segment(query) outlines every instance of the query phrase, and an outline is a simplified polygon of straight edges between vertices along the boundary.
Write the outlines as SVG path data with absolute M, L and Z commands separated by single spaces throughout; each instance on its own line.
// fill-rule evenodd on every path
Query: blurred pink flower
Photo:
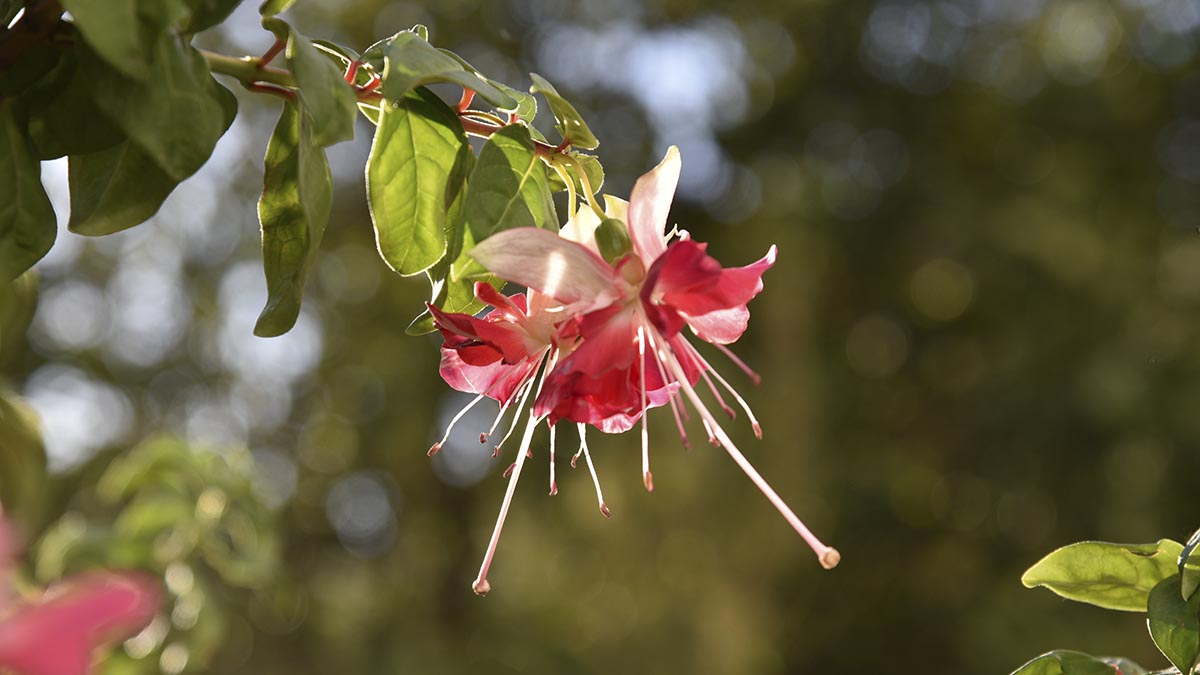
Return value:
M 83 574 L 57 584 L 44 591 L 35 601 L 13 604 L 7 579 L 12 563 L 11 537 L 5 523 L 0 520 L 0 672 L 12 672 L 18 675 L 86 675 L 90 670 L 96 648 L 132 637 L 151 621 L 159 605 L 157 585 L 145 575 L 123 572 L 99 572 Z

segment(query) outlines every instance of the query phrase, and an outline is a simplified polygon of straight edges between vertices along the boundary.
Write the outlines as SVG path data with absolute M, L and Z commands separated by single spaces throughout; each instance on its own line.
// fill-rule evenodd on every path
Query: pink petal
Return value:
M 458 350 L 443 348 L 441 352 L 441 363 L 439 372 L 448 385 L 459 391 L 476 394 L 485 394 L 505 405 L 512 397 L 521 383 L 537 365 L 535 359 L 528 359 L 515 364 L 507 364 L 497 361 L 487 365 L 472 365 L 464 361 Z
M 485 365 L 501 358 L 508 363 L 514 363 L 526 358 L 530 352 L 531 345 L 527 342 L 525 332 L 516 324 L 509 321 L 481 319 L 465 314 L 444 312 L 431 304 L 426 303 L 445 342 L 445 347 L 460 351 L 466 362 L 475 365 Z
M 554 233 L 536 228 L 514 228 L 493 235 L 469 251 L 469 255 L 481 263 L 490 271 L 505 280 L 523 285 L 550 296 L 564 304 L 571 305 L 579 303 L 586 309 L 602 307 L 612 303 L 619 295 L 618 279 L 609 265 L 595 253 L 581 245 L 563 238 Z
M 513 320 L 526 317 L 526 310 L 523 294 L 517 294 L 511 297 L 503 294 L 490 284 L 485 282 L 477 282 L 474 287 L 475 297 L 479 300 L 510 316 Z
M 37 605 L 21 609 L 0 624 L 0 671 L 9 670 L 25 675 L 86 675 L 92 660 L 92 650 L 101 645 L 126 639 L 140 631 L 153 617 L 159 605 L 157 586 L 147 578 L 130 574 L 101 574 L 70 583 L 61 591 L 52 590 L 52 597 Z
M 648 268 L 666 250 L 665 233 L 667 219 L 680 174 L 681 164 L 679 153 L 675 146 L 671 146 L 661 163 L 649 172 L 638 179 L 631 193 L 628 211 L 628 222 L 634 250 Z
M 744 267 L 723 269 L 718 262 L 706 253 L 706 244 L 686 240 L 673 243 L 648 272 L 642 295 L 647 311 L 659 329 L 669 336 L 679 329 L 679 320 L 673 320 L 672 313 L 676 313 L 706 340 L 724 343 L 735 340 L 744 330 L 748 316 L 744 306 L 763 289 L 762 274 L 775 263 L 776 247 L 772 246 L 762 259 Z
M 746 330 L 749 318 L 749 310 L 744 304 L 730 309 L 715 311 L 695 317 L 689 316 L 684 317 L 686 322 L 701 339 L 713 344 L 730 344 L 737 341 Z

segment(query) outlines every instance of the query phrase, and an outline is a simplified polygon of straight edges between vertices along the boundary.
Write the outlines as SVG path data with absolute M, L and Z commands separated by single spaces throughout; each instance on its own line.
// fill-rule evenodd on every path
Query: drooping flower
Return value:
M 732 416 L 733 410 L 725 403 L 714 379 L 736 400 L 761 438 L 761 428 L 745 401 L 682 335 L 686 325 L 695 336 L 714 345 L 757 381 L 758 377 L 725 347 L 745 333 L 749 314 L 746 304 L 762 290 L 762 275 L 776 261 L 774 245 L 761 260 L 741 268 L 724 268 L 685 233 L 671 242 L 665 226 L 681 168 L 677 149 L 671 147 L 662 163 L 637 181 L 626 211 L 630 250 L 609 262 L 599 253 L 594 236 L 605 220 L 581 210 L 564 229 L 564 236 L 532 228 L 520 228 L 498 233 L 478 244 L 469 254 L 500 278 L 523 285 L 577 310 L 578 339 L 570 351 L 563 351 L 548 369 L 531 413 L 531 422 L 547 416 L 551 424 L 560 419 L 596 426 L 605 431 L 624 431 L 641 419 L 643 479 L 647 489 L 652 490 L 645 411 L 654 406 L 670 404 L 683 441 L 686 409 L 676 394 L 680 392 L 697 411 L 712 443 L 721 446 L 811 547 L 824 567 L 833 568 L 840 560 L 839 552 L 819 541 L 738 450 L 694 388 L 702 378 L 721 408 Z M 508 491 L 513 491 L 527 443 L 523 443 Z M 476 583 L 485 582 L 486 563 Z
M 101 646 L 126 639 L 137 633 L 151 621 L 159 605 L 159 593 L 155 584 L 143 575 L 124 572 L 99 572 L 83 574 L 52 586 L 34 601 L 12 604 L 7 580 L 12 558 L 9 533 L 4 523 L 0 520 L 0 672 L 11 672 L 20 675 L 84 675 L 89 672 L 95 650 Z

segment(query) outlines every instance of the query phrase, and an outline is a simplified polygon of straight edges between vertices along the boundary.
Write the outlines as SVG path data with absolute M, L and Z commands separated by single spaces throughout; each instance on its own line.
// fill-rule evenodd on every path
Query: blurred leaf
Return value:
M 1200 585 L 1200 554 L 1197 550 L 1200 545 L 1200 530 L 1197 530 L 1187 541 L 1179 556 L 1178 565 L 1181 576 L 1181 597 L 1185 600 L 1190 599 Z
M 1066 650 L 1055 650 L 1034 658 L 1013 672 L 1011 675 L 1114 675 L 1115 671 L 1114 666 L 1082 652 Z M 1132 675 L 1126 672 L 1122 675 Z
M 13 97 L 23 93 L 37 83 L 57 66 L 63 54 L 63 50 L 49 45 L 35 45 L 26 51 L 18 62 L 0 68 L 0 96 Z
M 391 268 L 403 275 L 417 274 L 437 263 L 448 250 L 445 233 L 447 213 L 457 196 L 461 185 L 451 180 L 456 166 L 466 161 L 470 149 L 458 118 L 444 103 L 428 90 L 420 89 L 408 94 L 396 106 L 384 105 L 366 167 L 368 203 L 381 255 Z
M 268 300 L 255 326 L 255 334 L 261 337 L 278 336 L 290 330 L 298 317 L 305 281 L 329 218 L 332 196 L 332 181 L 329 165 L 324 152 L 314 141 L 310 118 L 293 105 L 285 103 L 282 113 L 269 142 L 265 160 L 264 189 L 258 205 L 261 226 L 264 269 L 267 278 Z
M 295 0 L 265 0 L 260 4 L 259 11 L 262 16 L 273 16 L 287 10 L 293 4 Z
M 115 146 L 125 138 L 123 131 L 99 109 L 93 97 L 90 83 L 79 63 L 80 59 L 98 59 L 94 53 L 85 49 L 75 49 L 65 54 L 55 71 L 26 96 L 27 112 L 27 128 L 31 142 L 39 159 L 50 159 L 72 154 L 82 154 L 101 151 Z
M 558 222 L 549 186 L 545 164 L 537 155 L 527 129 L 520 125 L 510 125 L 493 134 L 484 145 L 469 180 L 464 208 L 464 221 L 475 242 L 480 242 L 497 232 L 519 227 L 537 227 L 558 230 Z M 456 281 L 486 273 L 485 269 L 475 261 L 460 257 L 450 276 Z M 465 246 L 463 253 L 470 253 Z
M 11 359 L 20 356 L 24 335 L 34 314 L 37 300 L 38 278 L 34 272 L 27 272 L 11 281 L 0 281 L 0 374 Z
M 147 220 L 157 212 L 178 183 L 164 172 L 162 168 L 137 145 L 128 140 L 109 149 L 93 153 L 72 155 L 69 159 L 69 186 L 71 198 L 70 230 L 78 234 L 91 236 L 111 234 L 137 225 Z
M 533 84 L 530 91 L 535 94 L 541 93 L 546 99 L 557 122 L 556 127 L 563 139 L 568 140 L 572 146 L 582 149 L 593 149 L 599 146 L 599 142 L 573 105 L 564 99 L 557 91 L 553 85 L 536 73 L 531 73 Z
M 231 93 L 212 79 L 204 60 L 197 51 L 170 36 L 164 36 L 157 42 L 151 80 L 145 83 L 130 79 L 92 59 L 80 59 L 81 70 L 91 84 L 96 104 L 113 120 L 174 179 L 182 180 L 195 172 L 210 156 L 216 143 L 233 121 L 228 111 L 236 109 L 236 100 Z
M 30 154 L 26 138 L 20 133 L 13 115 L 13 100 L 0 102 L 0 283 L 13 280 L 45 255 L 53 244 L 57 231 L 56 219 L 53 209 L 40 181 L 40 165 Z
M 184 17 L 185 8 L 181 0 L 62 0 L 63 7 L 70 12 L 75 23 L 87 44 L 106 61 L 127 77 L 143 81 L 151 79 L 155 72 L 155 61 L 159 58 L 157 45 L 167 38 L 166 30 Z
M 191 11 L 191 15 L 183 30 L 188 33 L 196 33 L 210 28 L 226 20 L 241 2 L 243 0 L 186 0 Z
M 312 140 L 322 146 L 328 146 L 353 138 L 357 98 L 351 87 L 347 85 L 339 68 L 303 35 L 293 29 L 285 21 L 267 16 L 262 22 L 264 27 L 287 41 L 285 56 L 295 79 L 300 103 L 310 116 L 313 127 Z
M 5 510 L 28 523 L 38 521 L 46 496 L 46 458 L 42 443 L 36 414 L 15 394 L 5 389 L 0 389 L 0 468 L 0 502 Z
M 24 6 L 24 0 L 0 0 L 0 24 L 7 27 L 11 23 L 18 13 Z
M 517 101 L 464 66 L 464 62 L 456 57 L 435 48 L 417 34 L 410 32 L 402 32 L 387 46 L 383 77 L 382 92 L 388 100 L 397 100 L 418 86 L 438 82 L 450 82 L 475 91 L 477 95 L 502 109 L 510 110 L 517 108 Z
M 1134 662 L 1124 657 L 1099 657 L 1103 662 L 1111 666 L 1118 672 L 1113 675 L 1145 675 L 1146 669 Z
M 354 50 L 350 48 L 328 40 L 320 39 L 312 39 L 311 42 L 316 49 L 327 56 L 332 58 L 344 68 L 348 66 L 352 62 L 360 58 L 358 53 Z
M 1121 611 L 1146 611 L 1147 598 L 1151 590 L 1162 580 L 1177 573 L 1176 562 L 1183 545 L 1164 539 L 1155 544 L 1128 545 L 1099 542 L 1082 542 L 1063 547 L 1051 553 L 1026 571 L 1021 581 L 1028 588 L 1042 586 L 1065 598 Z
M 1191 601 L 1182 599 L 1180 575 L 1176 574 L 1156 585 L 1149 595 L 1147 618 L 1148 629 L 1156 646 L 1182 673 L 1190 673 L 1200 651 L 1200 595 L 1194 595 Z

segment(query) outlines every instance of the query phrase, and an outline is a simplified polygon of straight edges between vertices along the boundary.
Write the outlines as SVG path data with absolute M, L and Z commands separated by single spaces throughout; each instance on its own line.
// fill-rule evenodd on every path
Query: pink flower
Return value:
M 708 254 L 706 245 L 692 241 L 685 232 L 673 242 L 666 233 L 666 221 L 680 172 L 679 152 L 672 147 L 660 165 L 637 181 L 628 204 L 610 198 L 605 216 L 628 222 L 629 251 L 604 258 L 595 237 L 602 222 L 598 207 L 581 209 L 563 229 L 561 236 L 542 229 L 520 228 L 498 233 L 478 244 L 469 254 L 498 276 L 557 302 L 557 314 L 545 343 L 544 371 L 496 525 L 474 589 L 482 595 L 489 589 L 486 577 L 536 424 L 544 418 L 550 423 L 552 495 L 555 425 L 562 418 L 576 423 L 580 434 L 580 453 L 587 457 L 601 511 L 609 516 L 586 444 L 585 427 L 590 424 L 607 433 L 625 432 L 641 420 L 643 478 L 646 489 L 653 491 L 645 413 L 650 408 L 669 404 L 683 443 L 688 444 L 683 422 L 687 414 L 680 393 L 699 414 L 712 444 L 722 446 L 810 546 L 827 569 L 839 562 L 840 554 L 817 539 L 738 450 L 694 389 L 702 378 L 719 406 L 733 417 L 713 379 L 743 408 L 759 438 L 762 430 L 745 401 L 683 336 L 685 325 L 697 337 L 712 344 L 757 381 L 758 377 L 724 346 L 743 335 L 750 315 L 746 304 L 763 289 L 762 275 L 776 261 L 774 245 L 761 260 L 744 267 L 725 268 Z M 512 368 L 530 357 L 531 349 L 508 333 L 498 339 L 459 318 L 446 347 L 461 350 L 487 345 L 486 363 Z M 494 312 L 478 322 L 515 324 L 508 331 L 518 331 L 516 318 L 491 318 Z M 525 394 L 532 388 L 537 365 L 529 367 Z
M 150 622 L 158 608 L 159 596 L 156 585 L 147 577 L 136 573 L 101 572 L 84 574 L 58 584 L 45 591 L 36 601 L 15 606 L 9 604 L 9 590 L 6 579 L 11 563 L 8 532 L 0 521 L 0 672 L 11 672 L 21 675 L 84 675 L 89 672 L 95 650 L 102 645 L 127 639 L 137 633 Z

